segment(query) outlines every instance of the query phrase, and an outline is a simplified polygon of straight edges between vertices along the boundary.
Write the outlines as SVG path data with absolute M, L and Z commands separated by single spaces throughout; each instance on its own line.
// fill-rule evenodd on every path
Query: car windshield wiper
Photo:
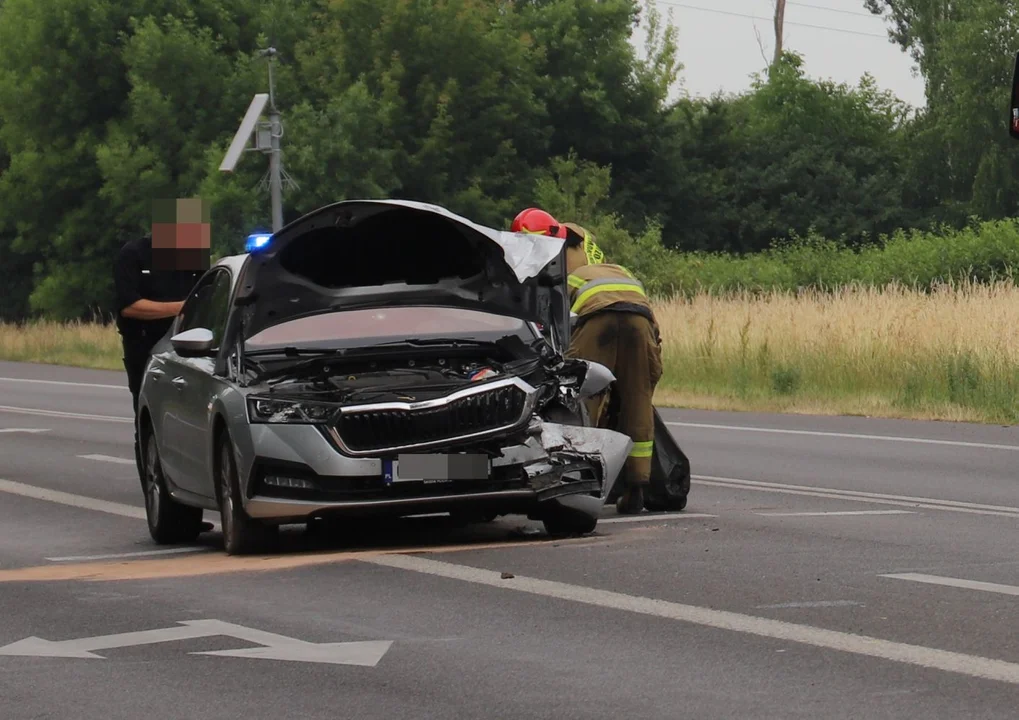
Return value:
M 449 338 L 451 339 L 432 339 L 428 340 L 412 339 L 407 339 L 376 344 L 371 347 L 447 347 L 451 348 L 464 347 L 489 347 L 497 344 L 490 341 L 469 340 Z

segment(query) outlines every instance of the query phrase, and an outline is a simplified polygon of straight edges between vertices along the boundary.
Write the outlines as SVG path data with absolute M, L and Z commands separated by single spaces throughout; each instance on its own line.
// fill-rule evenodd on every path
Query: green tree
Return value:
M 298 179 L 329 177 L 335 200 L 356 192 L 381 191 L 396 196 L 443 203 L 487 223 L 503 224 L 531 183 L 533 159 L 542 157 L 547 147 L 546 107 L 534 91 L 538 85 L 531 40 L 519 31 L 513 17 L 501 4 L 476 0 L 439 0 L 409 3 L 402 0 L 336 0 L 322 5 L 309 36 L 298 45 L 297 55 L 308 83 L 307 103 L 295 109 L 295 126 L 308 131 L 307 142 L 297 139 L 292 161 Z
M 565 156 L 575 151 L 580 158 L 611 169 L 613 184 L 608 202 L 619 215 L 630 219 L 635 230 L 646 215 L 666 215 L 669 205 L 663 183 L 670 170 L 664 163 L 668 121 L 668 98 L 682 68 L 677 58 L 677 29 L 657 11 L 655 2 L 628 0 L 517 0 L 517 26 L 530 39 L 535 60 L 537 98 L 548 108 L 551 130 L 547 153 L 551 156 Z M 643 57 L 639 57 L 631 41 L 633 30 L 643 21 L 648 25 Z M 532 162 L 544 165 L 544 159 L 535 157 Z
M 916 60 L 925 80 L 928 103 L 926 113 L 919 126 L 912 149 L 914 171 L 909 174 L 912 184 L 926 186 L 927 199 L 940 206 L 934 218 L 961 225 L 970 215 L 996 219 L 1014 214 L 1019 208 L 1019 187 L 1015 179 L 1019 164 L 1019 152 L 1005 131 L 1005 110 L 1008 106 L 1015 49 L 1019 40 L 1019 3 L 1015 0 L 971 0 L 963 4 L 946 0 L 865 0 L 871 12 L 886 13 L 892 23 L 891 37 Z
M 75 317 L 109 308 L 112 260 L 119 245 L 148 226 L 152 198 L 195 195 L 205 174 L 206 147 L 226 133 L 255 88 L 256 69 L 250 55 L 265 39 L 256 33 L 270 10 L 253 0 L 6 0 L 0 11 L 0 107 L 2 111 L 0 141 L 10 154 L 9 166 L 0 179 L 0 232 L 14 233 L 11 250 L 34 267 L 34 288 L 30 298 L 31 309 L 61 317 Z M 294 35 L 285 22 L 274 18 L 277 33 Z
M 676 204 L 673 216 L 683 218 L 678 244 L 673 239 L 678 235 L 666 227 L 666 241 L 683 249 L 744 252 L 762 250 L 778 239 L 814 230 L 828 237 L 857 243 L 918 220 L 903 208 L 903 170 L 907 155 L 902 133 L 908 119 L 907 108 L 890 94 L 879 91 L 871 78 L 866 76 L 857 87 L 811 80 L 803 76 L 801 57 L 787 51 L 766 78 L 757 77 L 751 92 L 739 97 L 681 102 L 674 111 L 675 181 L 670 194 Z

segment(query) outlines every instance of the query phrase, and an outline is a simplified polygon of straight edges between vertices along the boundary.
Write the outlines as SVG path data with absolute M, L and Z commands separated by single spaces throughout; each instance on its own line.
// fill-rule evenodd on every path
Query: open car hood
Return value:
M 338 310 L 415 305 L 456 307 L 500 314 L 542 324 L 560 352 L 568 346 L 569 318 L 564 241 L 555 238 L 506 232 L 485 227 L 434 205 L 404 200 L 353 200 L 331 204 L 303 216 L 275 233 L 266 246 L 250 254 L 235 302 L 244 307 L 243 335 L 245 340 L 271 326 L 297 318 Z

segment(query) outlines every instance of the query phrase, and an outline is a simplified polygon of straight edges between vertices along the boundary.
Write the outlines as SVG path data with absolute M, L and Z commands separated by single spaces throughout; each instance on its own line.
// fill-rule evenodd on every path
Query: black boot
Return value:
M 625 515 L 632 515 L 639 514 L 644 508 L 643 489 L 641 485 L 629 485 L 619 497 L 616 502 L 617 513 Z

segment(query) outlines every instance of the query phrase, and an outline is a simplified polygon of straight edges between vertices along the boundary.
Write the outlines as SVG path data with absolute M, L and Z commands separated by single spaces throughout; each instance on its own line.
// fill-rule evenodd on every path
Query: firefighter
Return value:
M 616 377 L 610 404 L 615 408 L 614 429 L 629 436 L 634 443 L 621 475 L 623 491 L 615 503 L 620 514 L 636 514 L 644 509 L 644 490 L 649 485 L 654 444 L 654 418 L 653 393 L 662 373 L 661 342 L 659 327 L 642 284 L 624 267 L 604 262 L 604 255 L 589 232 L 574 223 L 561 224 L 545 211 L 531 208 L 519 214 L 513 223 L 511 230 L 565 238 L 567 247 L 566 258 L 571 308 L 578 316 L 567 355 L 604 364 Z M 609 398 L 600 398 L 588 404 L 592 420 L 598 426 L 606 426 Z

